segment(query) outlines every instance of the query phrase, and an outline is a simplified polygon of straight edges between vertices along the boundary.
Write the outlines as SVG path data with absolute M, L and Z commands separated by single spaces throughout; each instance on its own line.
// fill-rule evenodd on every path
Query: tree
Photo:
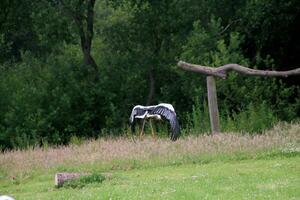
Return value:
M 83 53 L 83 60 L 85 65 L 93 67 L 95 71 L 99 71 L 96 63 L 92 55 L 91 54 L 92 44 L 94 33 L 94 12 L 95 0 L 59 0 L 58 7 L 60 7 L 62 10 L 67 12 L 76 25 L 80 39 L 81 49 Z
M 53 1 L 43 0 L 42 1 L 36 0 L 26 0 L 22 1 L 12 0 L 5 0 L 1 2 L 0 7 L 0 62 L 18 62 L 22 61 L 22 54 L 29 52 L 35 57 L 45 60 L 52 52 L 59 52 L 63 44 L 69 44 L 74 42 L 76 34 L 73 33 L 72 24 L 66 16 L 62 15 L 58 8 L 53 5 Z
M 245 41 L 243 45 L 244 53 L 252 60 L 254 60 L 258 52 L 264 57 L 270 55 L 274 60 L 277 67 L 281 70 L 289 70 L 298 67 L 299 61 L 298 56 L 299 58 L 300 42 L 299 36 L 300 28 L 299 30 L 300 22 L 300 2 L 297 0 L 288 0 L 290 1 L 280 0 L 275 1 L 269 0 L 263 0 L 259 1 L 247 1 L 245 8 L 239 10 L 238 16 L 242 19 L 236 30 L 245 36 Z
M 0 62 L 12 60 L 20 61 L 21 57 L 21 51 L 30 50 L 34 52 L 38 52 L 38 39 L 33 27 L 31 15 L 34 6 L 32 1 L 25 0 L 20 2 L 15 0 L 5 0 L 1 1 L 0 8 L 0 53 Z

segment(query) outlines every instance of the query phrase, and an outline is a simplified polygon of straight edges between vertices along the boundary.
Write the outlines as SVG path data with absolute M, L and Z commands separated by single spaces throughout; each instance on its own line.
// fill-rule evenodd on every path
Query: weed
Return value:
M 94 173 L 93 174 L 79 177 L 79 178 L 72 179 L 65 181 L 62 187 L 67 188 L 81 188 L 88 184 L 97 183 L 101 183 L 105 180 L 105 176 L 101 175 L 103 174 L 98 174 Z

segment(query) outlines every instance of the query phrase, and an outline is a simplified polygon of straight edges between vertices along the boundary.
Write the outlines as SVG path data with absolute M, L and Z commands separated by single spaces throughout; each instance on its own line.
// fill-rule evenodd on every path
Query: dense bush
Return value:
M 46 62 L 42 62 L 34 58 L 29 54 L 25 54 L 22 63 L 6 69 L 5 76 L 1 76 L 1 88 L 6 88 L 1 91 L 2 95 L 1 99 L 2 105 L 1 126 L 2 130 L 1 135 L 5 145 L 9 147 L 25 147 L 29 145 L 39 145 L 45 142 L 52 144 L 63 144 L 67 143 L 72 135 L 76 135 L 81 137 L 92 136 L 96 136 L 100 130 L 100 125 L 103 124 L 104 116 L 100 114 L 102 111 L 101 99 L 103 95 L 99 87 L 101 84 L 92 80 L 92 76 L 80 62 L 74 57 L 67 59 L 63 56 L 49 57 Z

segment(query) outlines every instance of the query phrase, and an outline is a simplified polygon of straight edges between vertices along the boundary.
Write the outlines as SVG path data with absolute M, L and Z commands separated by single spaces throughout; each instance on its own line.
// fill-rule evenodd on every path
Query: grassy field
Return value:
M 86 142 L 80 145 L 71 145 L 66 147 L 48 148 L 35 148 L 27 150 L 16 150 L 0 154 L 0 194 L 8 194 L 18 199 L 300 199 L 300 124 L 278 126 L 263 135 L 252 136 L 232 134 L 224 134 L 217 136 L 191 136 L 183 138 L 174 143 L 166 139 L 158 139 L 146 138 L 142 140 L 133 141 L 125 138 L 111 139 L 104 139 Z M 74 172 L 88 172 L 103 173 L 107 178 L 101 183 L 88 184 L 81 188 L 54 188 L 54 173 L 63 171 Z
M 295 157 L 285 158 L 281 157 L 268 160 L 247 160 L 236 162 L 215 162 L 207 164 L 191 164 L 175 166 L 170 166 L 142 169 L 137 169 L 125 171 L 115 171 L 112 177 L 99 184 L 90 184 L 81 189 L 63 188 L 57 189 L 53 187 L 53 174 L 38 174 L 20 184 L 11 184 L 7 183 L 2 186 L 1 191 L 8 193 L 19 199 L 123 199 L 281 199 L 300 199 L 300 157 Z

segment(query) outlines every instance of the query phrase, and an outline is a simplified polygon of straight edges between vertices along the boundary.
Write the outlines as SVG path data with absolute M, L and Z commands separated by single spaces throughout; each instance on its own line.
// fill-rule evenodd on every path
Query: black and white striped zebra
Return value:
M 130 116 L 129 121 L 131 125 L 132 132 L 135 132 L 135 125 L 136 119 L 145 119 L 152 118 L 160 120 L 163 119 L 168 120 L 170 124 L 171 130 L 170 138 L 174 141 L 177 140 L 180 134 L 180 127 L 177 118 L 176 113 L 172 105 L 171 104 L 163 103 L 159 103 L 161 104 L 150 106 L 144 106 L 138 105 L 133 108 Z M 141 135 L 143 133 L 144 125 L 144 123 L 142 129 Z

